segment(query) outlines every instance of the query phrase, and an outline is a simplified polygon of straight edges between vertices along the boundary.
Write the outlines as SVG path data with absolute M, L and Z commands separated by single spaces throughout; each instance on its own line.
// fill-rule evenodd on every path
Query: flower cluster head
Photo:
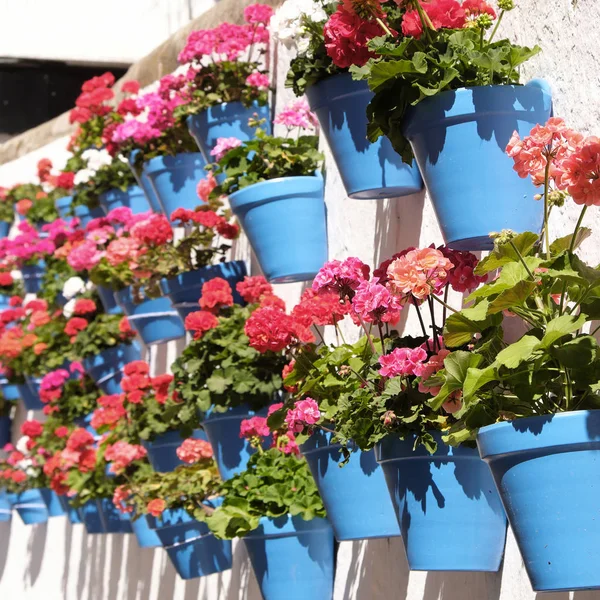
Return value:
M 69 469 L 75 467 L 82 473 L 88 472 L 94 469 L 96 465 L 97 452 L 94 447 L 95 443 L 93 435 L 83 428 L 76 428 L 70 435 L 66 443 L 66 447 L 61 453 L 61 458 L 64 468 Z
M 115 79 L 113 74 L 108 72 L 100 76 L 95 77 L 85 82 L 82 86 L 82 92 L 75 102 L 76 107 L 70 112 L 69 119 L 71 123 L 85 123 L 95 116 L 103 116 L 109 113 L 111 109 L 106 103 L 114 98 L 114 93 L 112 89 Z
M 402 297 L 411 296 L 418 300 L 423 300 L 433 293 L 437 294 L 447 283 L 448 272 L 454 267 L 453 263 L 440 251 L 433 248 L 413 249 L 390 263 L 387 270 L 388 279 L 388 285 L 392 292 Z
M 211 150 L 210 155 L 214 157 L 216 161 L 219 161 L 231 150 L 241 146 L 243 142 L 239 139 L 234 137 L 219 137 L 213 149 Z
M 294 433 L 300 433 L 308 426 L 312 426 L 316 424 L 321 417 L 321 414 L 317 402 L 313 399 L 308 397 L 296 402 L 293 409 L 289 410 L 286 415 L 285 420 L 289 430 Z
M 221 308 L 225 307 L 232 306 L 234 302 L 230 284 L 225 279 L 219 278 L 213 278 L 203 284 L 199 304 L 202 310 L 217 314 Z
M 24 221 L 18 225 L 19 234 L 12 239 L 6 238 L 0 239 L 0 260 L 10 260 L 16 267 L 20 267 L 26 263 L 39 260 L 53 254 L 55 250 L 55 244 L 48 238 L 41 238 L 36 230 L 28 223 L 28 222 Z
M 116 395 L 103 396 L 98 399 L 99 406 L 93 413 L 91 421 L 91 425 L 94 429 L 99 430 L 103 428 L 113 429 L 119 422 L 127 416 L 127 411 L 124 405 L 125 398 L 125 394 L 114 394 Z
M 159 518 L 166 509 L 166 502 L 162 499 L 157 498 L 148 502 L 146 509 L 149 514 L 157 518 Z
M 206 176 L 198 182 L 196 190 L 198 196 L 200 200 L 205 203 L 208 201 L 210 194 L 217 185 L 217 181 L 211 171 Z
M 324 264 L 314 279 L 312 289 L 316 292 L 320 293 L 328 291 L 337 293 L 342 300 L 352 299 L 361 282 L 365 281 L 369 278 L 370 270 L 369 266 L 365 264 L 357 258 L 353 257 L 349 257 L 343 261 L 335 260 L 330 261 Z
M 21 426 L 21 432 L 24 436 L 28 436 L 30 438 L 36 438 L 42 435 L 43 431 L 43 427 L 42 423 L 36 420 L 29 420 L 24 422 Z
M 109 470 L 113 473 L 117 474 L 121 473 L 134 461 L 143 459 L 147 456 L 147 452 L 141 445 L 131 444 L 120 439 L 117 443 L 107 445 L 104 456 L 105 460 L 112 463 Z
M 259 303 L 263 297 L 273 295 L 273 289 L 270 283 L 268 283 L 264 277 L 260 275 L 258 276 L 245 276 L 244 279 L 236 284 L 236 289 L 245 302 L 250 304 Z
M 473 253 L 466 251 L 460 251 L 442 246 L 438 248 L 446 258 L 450 260 L 453 266 L 448 272 L 447 280 L 452 289 L 460 293 L 469 292 L 471 291 L 487 280 L 487 275 L 481 276 L 475 274 L 474 271 L 479 261 Z
M 348 10 L 347 3 L 340 3 L 336 11 L 329 19 L 323 29 L 326 50 L 328 55 L 336 66 L 346 69 L 353 65 L 362 66 L 374 55 L 369 50 L 367 46 L 370 39 L 386 34 L 380 23 L 373 19 L 364 19 L 352 10 Z M 379 17 L 383 19 L 383 14 Z
M 201 339 L 205 333 L 218 326 L 219 322 L 218 318 L 211 312 L 203 310 L 193 312 L 187 315 L 185 319 L 185 329 L 193 333 L 194 340 Z
M 65 369 L 59 369 L 49 373 L 42 378 L 40 386 L 40 400 L 44 403 L 53 403 L 60 399 L 62 395 L 64 385 L 70 377 L 70 373 Z
M 240 430 L 239 437 L 251 440 L 255 438 L 264 438 L 270 436 L 270 430 L 267 424 L 267 419 L 264 417 L 258 416 L 254 416 L 243 420 L 240 425 Z
M 299 98 L 289 103 L 274 119 L 274 123 L 284 125 L 289 130 L 297 128 L 309 130 L 318 128 L 318 120 L 315 114 L 311 111 L 307 101 L 303 98 Z
M 292 310 L 292 315 L 296 321 L 305 327 L 333 325 L 342 320 L 346 314 L 350 311 L 350 307 L 347 303 L 341 302 L 337 293 L 325 290 L 320 293 L 315 292 L 311 287 L 303 292 L 300 301 Z
M 254 72 L 247 77 L 245 82 L 248 86 L 258 88 L 256 89 L 264 90 L 269 89 L 270 81 L 268 76 L 262 73 L 258 72 Z
M 428 357 L 426 350 L 421 347 L 415 348 L 396 348 L 389 353 L 380 357 L 379 361 L 380 365 L 379 374 L 385 377 L 391 377 L 413 375 L 417 375 L 423 363 Z
M 177 448 L 176 453 L 179 459 L 188 464 L 193 464 L 203 460 L 210 460 L 213 456 L 213 452 L 212 447 L 208 441 L 200 439 L 188 438 Z
M 402 307 L 401 301 L 396 295 L 392 294 L 388 288 L 380 283 L 376 277 L 370 280 L 363 280 L 359 285 L 352 300 L 352 312 L 364 322 L 380 324 L 387 323 L 394 325 L 399 321 Z
M 280 352 L 288 347 L 293 345 L 299 341 L 308 342 L 314 341 L 314 337 L 305 326 L 291 315 L 287 314 L 282 308 L 274 306 L 262 306 L 253 312 L 246 322 L 244 331 L 249 340 L 249 345 L 261 353 L 270 352 Z

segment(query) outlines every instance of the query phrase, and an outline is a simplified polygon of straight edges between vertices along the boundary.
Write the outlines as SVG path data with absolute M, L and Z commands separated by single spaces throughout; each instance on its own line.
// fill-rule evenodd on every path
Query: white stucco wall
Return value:
M 242 544 L 236 544 L 233 570 L 185 583 L 177 577 L 163 550 L 140 550 L 132 536 L 87 536 L 81 525 L 70 526 L 63 517 L 52 518 L 48 524 L 25 528 L 16 515 L 11 524 L 0 523 L 0 600 L 260 600 L 260 596 Z M 334 600 L 600 600 L 600 591 L 536 595 L 532 591 L 510 530 L 503 567 L 498 574 L 409 572 L 400 538 L 339 544 Z M 556 115 L 563 117 L 573 127 L 588 133 L 600 134 L 600 38 L 597 28 L 600 17 L 599 0 L 579 0 L 575 9 L 571 0 L 517 0 L 519 7 L 502 27 L 521 43 L 543 45 L 544 53 L 525 68 L 526 78 L 543 76 L 553 85 Z M 330 259 L 356 255 L 371 265 L 407 246 L 442 242 L 431 204 L 423 193 L 409 198 L 380 201 L 348 201 L 333 162 L 327 152 L 327 201 Z M 0 186 L 24 179 L 41 156 L 60 159 L 61 153 L 60 142 L 0 168 Z M 585 225 L 595 227 L 596 235 L 582 246 L 585 256 L 594 264 L 600 262 L 600 213 L 594 208 L 587 213 Z M 572 231 L 579 210 L 570 203 L 553 216 L 551 235 L 563 235 Z M 152 353 L 156 372 L 163 372 L 177 348 L 172 344 L 167 348 L 158 348 Z M 293 305 L 303 288 L 298 284 L 276 286 L 277 292 Z M 285 68 L 283 51 L 278 60 L 278 107 L 284 103 L 286 93 L 281 89 Z M 251 258 L 247 244 L 243 239 L 236 245 L 237 258 Z M 405 331 L 417 332 L 414 315 L 406 314 Z

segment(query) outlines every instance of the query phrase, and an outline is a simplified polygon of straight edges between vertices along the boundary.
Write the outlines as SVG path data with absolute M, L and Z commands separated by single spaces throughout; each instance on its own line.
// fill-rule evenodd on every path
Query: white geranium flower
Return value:
M 11 273 L 13 280 L 20 280 L 23 278 L 22 275 L 21 271 L 17 270 L 12 270 Z
M 68 279 L 65 283 L 63 287 L 62 293 L 65 298 L 69 300 L 80 294 L 86 290 L 86 283 L 81 277 L 75 276 Z
M 68 319 L 69 319 L 73 316 L 76 302 L 76 298 L 73 298 L 67 302 L 63 308 L 63 315 Z
M 28 451 L 27 444 L 29 440 L 29 436 L 22 436 L 17 442 L 15 446 L 17 450 L 18 451 L 22 454 L 26 454 Z M 21 463 L 25 461 L 20 461 L 20 463 Z
M 74 185 L 79 185 L 87 182 L 94 176 L 96 172 L 90 169 L 82 169 L 77 171 L 74 178 Z
M 105 149 L 95 149 L 91 148 L 83 152 L 81 156 L 87 163 L 87 168 L 94 172 L 98 171 L 101 167 L 106 166 L 111 164 L 113 159 L 109 152 Z
M 317 23 L 323 22 L 327 20 L 327 15 L 319 2 L 311 0 L 287 0 L 276 12 L 271 19 L 270 24 L 270 29 L 276 39 L 282 42 L 287 48 L 291 48 L 296 45 L 302 40 L 302 45 L 305 49 L 308 45 L 308 40 L 302 24 L 303 17 Z

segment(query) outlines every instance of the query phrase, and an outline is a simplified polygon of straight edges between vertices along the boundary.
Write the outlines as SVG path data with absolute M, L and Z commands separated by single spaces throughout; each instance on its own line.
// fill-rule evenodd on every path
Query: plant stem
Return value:
M 415 0 L 416 4 L 416 9 L 419 15 L 427 41 L 431 44 L 432 40 L 430 33 L 430 30 L 436 30 L 427 13 L 423 9 L 420 0 Z
M 566 368 L 564 370 L 566 390 L 565 401 L 565 408 L 568 412 L 572 403 L 572 382 L 569 374 Z
M 449 305 L 434 294 L 431 297 L 449 310 L 454 313 L 456 313 L 460 312 Z
M 426 339 L 426 343 L 428 351 L 431 352 L 431 349 L 429 343 L 429 335 L 425 327 L 425 325 L 422 316 L 420 312 L 420 309 L 415 298 L 413 297 L 412 296 L 413 304 L 417 312 L 418 318 L 424 335 Z
M 549 260 L 550 256 L 549 229 L 549 224 L 548 220 L 549 216 L 548 197 L 549 181 L 549 175 L 551 163 L 550 156 L 547 156 L 547 163 L 545 169 L 544 192 L 544 233 L 546 248 L 546 260 Z
M 577 234 L 580 228 L 587 209 L 587 205 L 584 205 L 580 214 L 577 222 L 575 228 L 569 247 L 569 254 L 573 253 L 575 245 Z M 563 283 L 559 308 L 559 315 L 563 315 L 564 303 L 566 296 L 566 282 Z
M 446 306 L 443 307 L 442 320 L 442 330 L 444 328 L 447 316 L 447 310 Z M 449 285 L 447 285 L 444 292 L 444 302 L 447 303 L 448 301 L 449 289 Z
M 393 37 L 393 33 L 391 31 L 383 21 L 378 17 L 376 17 L 376 20 L 380 26 L 381 26 L 385 33 L 391 37 Z
M 535 277 L 531 271 L 524 258 L 512 240 L 509 240 L 510 245 L 518 256 L 521 262 L 525 268 L 532 281 L 536 281 Z M 543 303 L 539 297 L 536 292 L 534 295 L 534 297 L 536 304 L 539 310 L 543 313 L 545 312 Z
M 496 24 L 488 40 L 488 42 L 490 45 L 498 29 L 503 17 L 505 10 L 502 10 L 499 16 Z
M 430 310 L 431 319 L 433 334 L 433 346 L 435 351 L 439 352 L 440 348 L 439 346 L 438 333 L 437 327 L 435 321 L 435 315 L 433 301 L 431 296 L 428 297 L 428 302 Z
M 364 322 L 361 316 L 357 314 L 360 323 L 367 337 L 370 346 L 374 355 L 378 355 L 372 338 L 369 331 L 368 331 Z
M 334 324 L 337 332 L 338 332 L 340 337 L 341 337 L 343 344 L 346 345 L 346 341 L 342 332 L 336 320 L 336 322 Z

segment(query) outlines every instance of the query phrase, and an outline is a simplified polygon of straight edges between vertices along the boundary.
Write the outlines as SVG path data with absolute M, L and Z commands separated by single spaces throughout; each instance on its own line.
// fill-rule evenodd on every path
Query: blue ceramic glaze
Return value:
M 11 498 L 9 494 L 7 494 L 5 490 L 0 488 L 0 522 L 7 522 L 11 520 L 12 516 L 12 505 Z
M 147 517 L 145 515 L 131 521 L 131 526 L 139 546 L 142 548 L 150 548 L 163 546 L 155 530 L 151 529 L 149 526 Z
M 103 498 L 98 500 L 89 501 L 80 508 L 80 517 L 86 528 L 88 534 L 123 533 L 132 533 L 131 523 L 128 515 L 120 512 L 114 505 L 111 498 Z
M 481 457 L 488 463 L 501 497 L 532 585 L 536 592 L 600 589 L 600 572 L 597 567 L 600 556 L 600 525 L 598 491 L 600 484 L 600 410 L 570 412 L 553 415 L 533 417 L 487 426 L 479 430 L 477 441 Z
M 180 274 L 176 277 L 162 282 L 162 289 L 169 297 L 173 307 L 179 314 L 183 321 L 188 314 L 199 310 L 198 302 L 201 296 L 201 290 L 204 283 L 217 277 L 225 279 L 231 286 L 235 304 L 243 304 L 243 300 L 236 290 L 236 284 L 244 279 L 247 273 L 245 261 L 229 261 Z
M 139 334 L 145 345 L 165 343 L 185 336 L 185 329 L 182 321 L 178 313 L 174 311 L 168 298 L 164 297 L 145 300 L 138 304 L 134 303 L 130 286 L 115 293 L 116 299 L 129 319 L 132 326 Z
M 99 195 L 99 200 L 100 204 L 108 214 L 112 209 L 120 207 L 127 207 L 131 209 L 133 214 L 138 214 L 150 211 L 150 205 L 141 187 L 137 185 L 132 185 L 125 192 L 115 188 Z
M 65 516 L 65 511 L 59 497 L 55 492 L 48 488 L 41 488 L 39 491 L 42 499 L 48 510 L 49 517 L 61 516 Z
M 101 301 L 105 311 L 110 314 L 122 314 L 122 309 L 118 304 L 116 300 L 114 292 L 109 288 L 102 286 L 97 286 L 96 291 Z
M 177 467 L 185 463 L 179 459 L 176 452 L 186 438 L 182 438 L 179 431 L 168 431 L 158 435 L 151 441 L 142 440 L 142 444 L 147 451 L 149 460 L 154 470 L 158 472 L 171 472 Z M 206 440 L 207 436 L 201 428 L 193 432 L 191 437 L 195 439 L 201 439 Z
M 206 163 L 200 152 L 191 152 L 189 153 L 181 153 L 174 156 L 158 156 L 144 163 L 143 170 L 151 183 L 163 213 L 169 218 L 174 210 L 178 208 L 193 209 L 204 203 L 197 195 L 197 183 L 207 175 L 205 168 Z
M 142 189 L 151 208 L 155 213 L 162 213 L 162 206 L 161 206 L 151 181 L 143 169 L 138 173 L 135 167 L 136 156 L 140 153 L 140 150 L 135 149 L 130 153 L 128 161 L 129 161 L 130 168 L 138 184 Z
M 120 385 L 123 375 L 122 371 L 125 365 L 131 362 L 141 359 L 141 351 L 139 345 L 134 342 L 131 344 L 122 344 L 105 350 L 96 355 L 84 358 L 82 363 L 85 370 L 105 394 L 109 395 L 122 393 Z
M 10 308 L 10 296 L 4 294 L 0 294 L 0 311 Z
M 14 509 L 16 510 L 25 525 L 30 525 L 46 523 L 49 517 L 48 510 L 43 500 L 39 489 L 30 489 L 18 494 L 13 494 L 9 495 Z
M 247 141 L 255 137 L 255 129 L 248 125 L 249 118 L 267 119 L 261 127 L 267 134 L 271 134 L 271 122 L 270 109 L 268 105 L 260 106 L 255 101 L 248 109 L 240 102 L 232 102 L 230 103 L 223 103 L 212 107 L 196 115 L 189 116 L 187 120 L 188 128 L 207 162 L 214 162 L 214 157 L 209 154 L 214 148 L 219 137 L 225 138 L 234 137 L 242 141 Z
M 43 261 L 39 261 L 36 265 L 25 265 L 20 268 L 23 278 L 23 283 L 26 293 L 37 294 L 41 289 L 42 279 L 46 270 L 46 266 Z
M 0 450 L 7 444 L 11 442 L 11 431 L 12 419 L 8 416 L 0 416 Z
M 322 133 L 326 138 L 338 168 L 348 196 L 354 199 L 373 199 L 399 197 L 414 194 L 422 190 L 423 182 L 416 164 L 410 166 L 404 163 L 387 138 L 383 137 L 371 144 L 367 139 L 367 107 L 373 96 L 366 81 L 354 81 L 349 73 L 342 73 L 322 80 L 307 88 L 306 95 L 311 108 L 317 115 Z
M 84 228 L 94 219 L 101 218 L 105 216 L 105 212 L 102 206 L 97 206 L 91 209 L 84 205 L 79 205 L 74 208 L 75 215 L 80 221 L 81 227 Z
M 400 536 L 400 530 L 394 509 L 389 496 L 383 471 L 376 461 L 374 450 L 364 452 L 357 448 L 353 450 L 347 464 L 340 468 L 339 464 L 343 459 L 340 444 L 330 444 L 331 433 L 316 430 L 301 447 L 301 452 L 307 461 L 320 493 L 337 540 L 341 541 Z
M 42 410 L 44 406 L 39 397 L 39 386 L 40 380 L 28 377 L 25 377 L 25 384 L 18 384 L 17 386 L 19 390 L 20 396 L 27 411 L 28 410 Z
M 528 231 L 539 232 L 543 220 L 543 203 L 533 199 L 539 191 L 528 178 L 522 180 L 513 169 L 514 161 L 504 151 L 514 131 L 525 137 L 535 125 L 545 123 L 552 114 L 552 98 L 547 82 L 536 80 L 524 86 L 485 86 L 447 91 L 425 99 L 406 113 L 404 132 L 410 142 L 435 210 L 446 244 L 458 250 L 490 250 L 494 245 L 488 233 L 509 229 L 519 232 Z
M 71 196 L 64 196 L 55 200 L 55 206 L 60 218 L 65 219 L 69 219 L 72 215 L 71 208 L 73 197 Z
M 321 175 L 303 176 L 279 178 L 251 185 L 230 195 L 229 200 L 232 209 L 247 236 L 260 264 L 261 269 L 269 282 L 280 283 L 311 280 L 327 260 L 327 237 L 323 179 Z
M 71 524 L 80 524 L 82 523 L 80 515 L 79 510 L 71 506 L 68 500 L 65 496 L 58 496 L 59 501 L 65 514 L 66 514 L 68 519 Z
M 0 221 L 0 239 L 3 238 L 7 237 L 9 233 L 12 226 L 12 223 L 11 223 L 4 221 Z
M 250 532 L 243 538 L 264 600 L 331 600 L 333 592 L 334 562 L 334 542 L 333 529 L 326 519 L 316 518 L 310 521 L 305 521 L 300 517 L 285 516 L 275 519 L 263 517 L 258 528 Z
M 177 509 L 166 509 L 159 518 L 148 515 L 148 523 L 150 528 L 155 530 L 160 539 L 163 546 L 171 546 L 191 540 L 209 533 L 210 531 L 206 524 L 197 520 L 184 509 L 181 508 Z
M 256 412 L 249 409 L 247 405 L 230 408 L 225 412 L 216 412 L 211 408 L 205 415 L 202 425 L 213 448 L 214 458 L 223 481 L 230 479 L 236 474 L 245 470 L 249 457 L 256 451 L 247 440 L 239 436 L 241 422 L 256 415 L 266 417 L 268 408 Z M 269 447 L 271 441 L 268 437 L 264 443 L 265 447 Z
M 439 445 L 436 453 L 431 456 L 423 446 L 414 447 L 414 438 L 408 437 L 404 441 L 389 435 L 376 446 L 376 456 L 383 469 L 387 484 L 398 519 L 410 569 L 432 571 L 498 571 L 503 557 L 507 523 L 505 514 L 489 470 L 475 449 L 464 447 L 453 448 L 443 443 L 439 433 L 431 432 Z
M 13 383 L 9 383 L 7 379 L 1 377 L 0 382 L 0 387 L 4 396 L 5 400 L 13 402 L 17 402 L 20 398 L 19 387 L 18 385 Z

